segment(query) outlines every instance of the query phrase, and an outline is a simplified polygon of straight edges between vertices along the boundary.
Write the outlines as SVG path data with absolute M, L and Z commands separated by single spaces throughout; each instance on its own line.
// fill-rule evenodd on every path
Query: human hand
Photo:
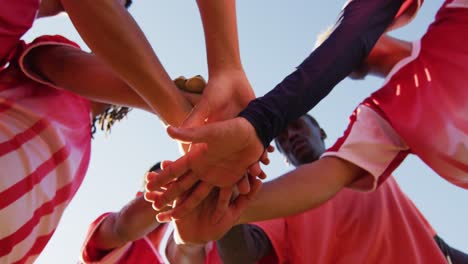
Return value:
M 174 83 L 181 92 L 186 99 L 194 107 L 201 99 L 202 93 L 206 86 L 206 82 L 204 78 L 200 75 L 196 75 L 188 79 L 184 76 L 180 76 L 173 80 Z M 190 144 L 185 144 L 178 141 L 178 146 L 180 153 L 184 154 L 188 152 L 190 148 Z
M 161 194 L 155 202 L 155 208 L 161 208 L 186 192 L 199 180 L 220 187 L 231 187 L 239 181 L 244 175 L 247 170 L 251 176 L 265 178 L 266 176 L 258 165 L 258 161 L 263 152 L 263 146 L 257 137 L 254 129 L 248 121 L 242 118 L 236 118 L 231 120 L 213 123 L 197 128 L 178 129 L 169 127 L 168 132 L 173 138 L 180 140 L 186 143 L 192 143 L 192 148 L 187 154 L 176 161 L 164 167 L 163 171 L 151 178 L 146 187 L 148 191 L 155 191 L 159 188 L 164 187 L 170 183 L 165 192 Z M 191 200 L 193 204 L 199 204 L 207 194 L 205 190 L 205 196 L 201 195 L 195 197 Z
M 203 91 L 203 95 L 192 111 L 183 123 L 182 127 L 187 128 L 200 126 L 210 122 L 226 120 L 237 116 L 240 111 L 247 106 L 250 101 L 256 97 L 251 86 L 243 70 L 241 69 L 236 69 L 234 70 L 224 70 L 210 77 Z M 193 80 L 191 85 L 190 78 L 187 82 L 187 86 L 192 85 L 190 86 L 198 87 L 197 80 Z M 191 90 L 197 90 L 196 88 Z
M 180 219 L 174 220 L 175 227 L 174 237 L 177 243 L 192 244 L 204 244 L 210 241 L 217 240 L 223 236 L 238 220 L 248 205 L 250 201 L 254 198 L 261 186 L 261 181 L 254 177 L 250 177 L 252 191 L 247 195 L 240 195 L 234 200 L 228 200 L 227 206 L 228 210 L 224 212 L 217 222 L 212 220 L 218 217 L 217 204 L 223 192 L 218 188 L 212 189 L 207 198 L 191 212 Z M 158 221 L 162 222 L 171 220 L 171 214 L 163 212 L 157 215 Z M 156 199 L 152 193 L 147 193 L 148 199 Z

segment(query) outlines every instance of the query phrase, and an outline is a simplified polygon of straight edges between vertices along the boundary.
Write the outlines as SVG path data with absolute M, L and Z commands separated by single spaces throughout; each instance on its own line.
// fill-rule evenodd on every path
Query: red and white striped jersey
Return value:
M 9 67 L 0 71 L 0 239 L 0 263 L 32 263 L 46 245 L 59 222 L 65 208 L 77 191 L 83 179 L 89 163 L 91 138 L 90 105 L 89 101 L 69 92 L 57 89 L 27 73 L 22 58 L 30 50 L 39 45 L 76 45 L 60 37 L 46 37 L 29 46 L 21 45 L 16 49 L 19 53 L 16 60 L 11 61 Z

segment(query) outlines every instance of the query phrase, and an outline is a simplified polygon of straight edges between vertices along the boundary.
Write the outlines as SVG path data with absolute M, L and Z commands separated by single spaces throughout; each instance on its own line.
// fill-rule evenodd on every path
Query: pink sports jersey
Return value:
M 105 213 L 95 220 L 91 225 L 89 230 L 81 252 L 81 262 L 87 264 L 95 263 L 96 264 L 139 264 L 143 263 L 162 264 L 167 264 L 169 263 L 166 256 L 166 248 L 169 239 L 172 239 L 173 227 L 169 224 L 161 224 L 152 232 L 148 235 L 138 240 L 128 243 L 121 247 L 111 250 L 101 250 L 96 247 L 93 240 L 94 239 L 93 235 L 102 222 L 110 213 Z M 213 242 L 205 247 L 206 256 L 204 264 L 222 264 L 222 263 L 217 253 L 216 245 L 215 247 Z
M 5 0 L 0 2 L 0 68 L 6 63 L 16 47 L 21 37 L 32 25 L 35 19 L 39 6 L 40 0 L 19 0 L 9 1 Z
M 40 38 L 28 47 L 23 43 L 15 49 L 18 53 L 7 69 L 0 70 L 0 169 L 0 248 L 0 263 L 32 263 L 45 246 L 56 228 L 63 212 L 81 184 L 89 163 L 91 138 L 90 111 L 90 102 L 69 92 L 57 89 L 27 72 L 23 59 L 30 50 L 41 45 L 67 45 L 77 48 L 76 44 L 57 36 Z
M 451 183 L 464 188 L 468 188 L 468 111 L 467 107 L 468 97 L 468 46 L 466 42 L 468 34 L 468 0 L 447 0 L 437 14 L 435 20 L 420 41 L 414 44 L 413 55 L 396 65 L 383 88 L 372 95 L 374 106 L 382 111 L 385 117 L 414 154 L 418 155 L 428 166 Z
M 369 193 L 356 192 L 348 189 L 342 190 L 332 199 L 318 208 L 290 217 L 255 223 L 265 231 L 273 245 L 276 256 L 270 256 L 259 263 L 281 263 L 300 264 L 304 263 L 337 264 L 347 264 L 351 263 L 370 264 L 378 263 L 383 264 L 407 263 L 418 264 L 438 264 L 447 263 L 441 251 L 433 239 L 435 232 L 411 201 L 403 194 L 395 180 L 391 176 L 377 191 Z

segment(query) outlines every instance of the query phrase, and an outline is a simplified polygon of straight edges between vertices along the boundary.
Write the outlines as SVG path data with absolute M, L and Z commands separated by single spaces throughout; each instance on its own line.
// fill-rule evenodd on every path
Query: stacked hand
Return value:
M 171 137 L 181 142 L 190 144 L 190 150 L 182 157 L 172 163 L 165 162 L 162 173 L 148 175 L 147 192 L 146 198 L 151 201 L 156 209 L 160 209 L 169 204 L 174 204 L 174 209 L 158 214 L 158 220 L 165 221 L 175 219 L 181 238 L 186 241 L 198 241 L 210 238 L 208 234 L 213 235 L 212 239 L 222 232 L 229 230 L 227 223 L 233 224 L 233 216 L 239 216 L 249 200 L 258 189 L 257 177 L 262 178 L 266 177 L 260 167 L 259 161 L 268 164 L 268 159 L 264 154 L 264 148 L 257 136 L 254 128 L 247 120 L 239 117 L 233 119 L 254 97 L 251 87 L 243 71 L 234 71 L 212 77 L 209 81 L 200 100 L 186 120 L 181 128 L 169 127 L 167 131 Z M 183 228 L 188 219 L 196 216 L 198 222 L 209 222 L 206 227 L 208 231 L 212 228 L 213 233 L 208 232 L 202 237 L 197 237 L 192 233 L 187 234 L 188 228 Z M 232 200 L 236 185 L 241 195 L 236 199 Z M 198 224 L 192 223 L 190 226 L 200 228 Z M 163 192 L 157 192 L 161 188 L 166 190 Z M 199 230 L 200 234 L 205 231 Z

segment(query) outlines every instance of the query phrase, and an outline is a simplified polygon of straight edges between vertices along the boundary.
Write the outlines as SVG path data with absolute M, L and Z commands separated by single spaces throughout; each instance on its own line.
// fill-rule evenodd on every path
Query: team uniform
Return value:
M 0 71 L 0 169 L 0 224 L 0 263 L 32 263 L 46 245 L 57 225 L 65 208 L 77 191 L 82 182 L 89 163 L 91 139 L 91 110 L 89 101 L 69 92 L 61 90 L 30 72 L 23 58 L 30 50 L 42 45 L 65 45 L 77 48 L 77 45 L 59 36 L 39 38 L 30 45 L 20 43 L 14 48 L 15 52 L 8 55 L 11 59 L 8 67 Z
M 266 233 L 274 249 L 274 254 L 264 258 L 260 263 L 281 263 L 300 264 L 304 263 L 339 264 L 355 263 L 366 264 L 392 264 L 397 263 L 428 264 L 437 264 L 448 263 L 442 252 L 434 240 L 435 232 L 411 201 L 401 190 L 393 178 L 389 178 L 376 192 L 362 193 L 347 189 L 340 192 L 332 199 L 318 208 L 293 216 L 255 223 Z
M 81 262 L 85 264 L 89 264 L 93 263 L 98 264 L 138 264 L 143 263 L 168 264 L 169 262 L 166 256 L 166 249 L 169 239 L 172 239 L 172 235 L 174 229 L 172 224 L 160 224 L 154 231 L 142 238 L 133 242 L 129 242 L 121 247 L 110 250 L 102 250 L 96 247 L 92 237 L 101 223 L 110 213 L 106 213 L 97 218 L 91 225 L 81 252 Z M 209 243 L 205 248 L 206 256 L 204 264 L 221 264 L 220 258 L 218 256 L 216 248 L 213 243 Z
M 447 0 L 437 13 L 436 18 L 420 41 L 414 42 L 411 56 L 398 63 L 390 73 L 383 87 L 368 98 L 358 107 L 351 117 L 351 122 L 344 136 L 323 156 L 337 156 L 358 165 L 367 171 L 368 175 L 353 183 L 353 187 L 361 189 L 374 189 L 411 153 L 419 157 L 438 174 L 450 182 L 462 188 L 468 188 L 468 111 L 465 106 L 468 101 L 468 91 L 466 91 L 468 66 L 468 47 L 462 39 L 468 34 L 468 2 L 464 0 Z
M 0 4 L 0 70 L 5 65 L 14 53 L 14 52 L 20 39 L 23 35 L 32 25 L 36 17 L 40 2 L 39 0 L 16 0 L 14 1 L 1 1 Z

